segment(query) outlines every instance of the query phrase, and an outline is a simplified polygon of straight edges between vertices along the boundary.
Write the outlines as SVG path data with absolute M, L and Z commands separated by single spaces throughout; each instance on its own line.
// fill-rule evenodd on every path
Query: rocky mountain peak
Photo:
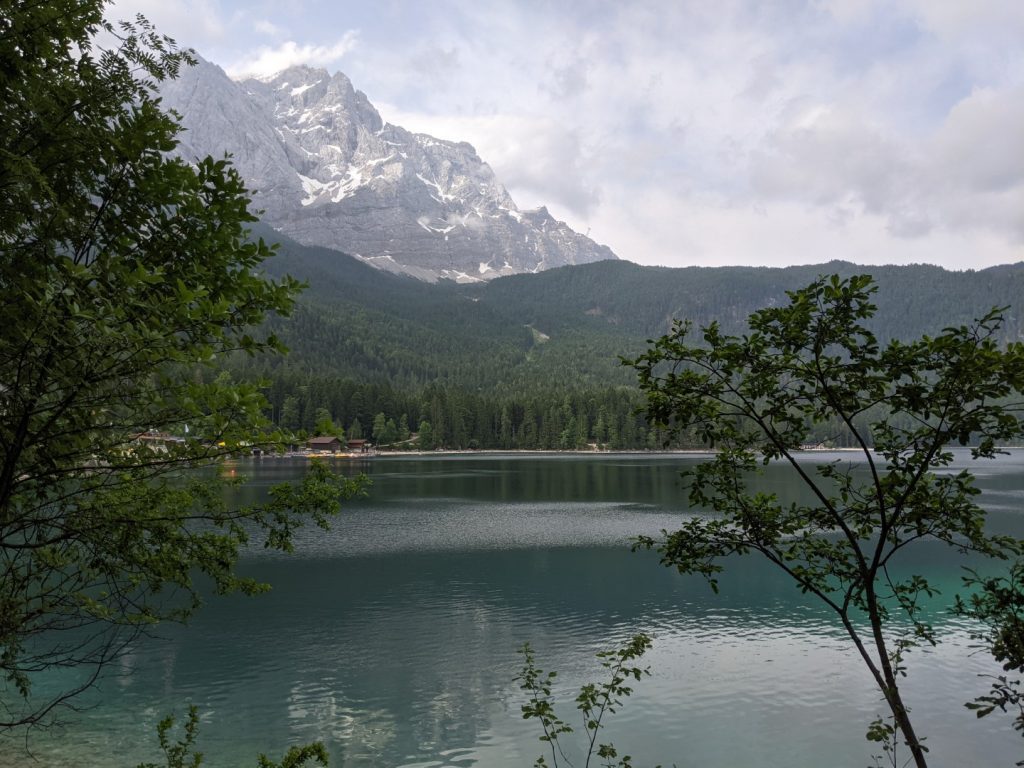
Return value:
M 186 156 L 233 154 L 235 164 L 254 192 L 254 203 L 267 223 L 301 242 L 344 250 L 375 266 L 429 280 L 483 281 L 498 276 L 617 257 L 607 247 L 598 245 L 550 216 L 546 208 L 521 212 L 493 172 L 469 143 L 442 140 L 385 123 L 367 98 L 344 74 L 298 65 L 266 78 L 246 78 L 235 83 L 213 64 L 203 61 L 161 89 L 165 105 L 180 112 L 186 130 L 179 151 Z

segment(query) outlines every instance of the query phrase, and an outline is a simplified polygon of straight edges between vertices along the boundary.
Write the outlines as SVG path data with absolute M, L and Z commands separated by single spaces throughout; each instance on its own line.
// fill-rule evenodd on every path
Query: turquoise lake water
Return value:
M 521 666 L 517 648 L 529 640 L 544 669 L 557 669 L 567 720 L 578 684 L 600 677 L 594 654 L 642 630 L 655 638 L 645 661 L 652 673 L 613 718 L 607 736 L 639 766 L 659 764 L 693 768 L 867 766 L 873 750 L 862 734 L 883 707 L 866 670 L 828 614 L 753 555 L 730 563 L 717 596 L 701 581 L 663 569 L 652 554 L 629 552 L 629 537 L 672 527 L 688 510 L 677 472 L 701 457 L 654 455 L 547 456 L 485 455 L 374 459 L 340 467 L 367 472 L 373 482 L 369 498 L 349 504 L 330 532 L 303 530 L 293 556 L 248 554 L 241 570 L 273 583 L 273 592 L 256 598 L 212 598 L 188 628 L 165 627 L 160 636 L 137 644 L 63 728 L 30 735 L 34 764 L 20 741 L 0 742 L 0 766 L 129 766 L 158 758 L 154 726 L 164 715 L 198 705 L 202 720 L 200 744 L 209 766 L 252 766 L 259 751 L 278 759 L 289 745 L 322 739 L 335 767 L 528 766 L 542 753 L 537 727 L 519 715 L 524 696 L 513 681 Z M 999 714 L 979 721 L 962 704 L 988 687 L 976 675 L 994 671 L 985 654 L 972 654 L 966 626 L 944 611 L 959 586 L 961 561 L 939 546 L 923 546 L 910 553 L 907 569 L 928 574 L 944 591 L 931 605 L 944 640 L 936 649 L 912 652 L 905 690 L 916 727 L 932 748 L 932 766 L 1009 766 L 1024 756 L 1024 741 Z M 1024 536 L 1024 452 L 974 466 L 994 528 Z M 301 475 L 304 460 L 266 459 L 239 462 L 227 467 L 251 479 L 240 495 L 256 499 L 271 485 Z M 802 493 L 785 471 L 773 467 L 762 482 L 785 495 Z M 810 461 L 848 456 L 814 454 Z

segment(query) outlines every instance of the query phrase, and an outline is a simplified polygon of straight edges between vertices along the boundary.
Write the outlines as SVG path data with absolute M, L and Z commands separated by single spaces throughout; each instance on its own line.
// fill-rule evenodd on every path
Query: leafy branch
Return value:
M 203 763 L 203 754 L 195 749 L 199 726 L 198 708 L 192 704 L 189 709 L 187 718 L 181 728 L 182 735 L 176 742 L 171 742 L 171 734 L 176 722 L 173 715 L 166 716 L 157 726 L 159 745 L 164 754 L 163 764 L 149 763 L 141 763 L 136 768 L 199 768 Z M 275 762 L 260 753 L 257 759 L 257 768 L 305 768 L 315 766 L 328 767 L 328 755 L 325 747 L 320 741 L 305 745 L 291 747 L 280 762 Z
M 576 708 L 580 714 L 585 743 L 584 768 L 588 768 L 595 757 L 603 761 L 601 765 L 607 768 L 630 768 L 632 764 L 631 755 L 619 756 L 617 748 L 611 743 L 598 743 L 597 739 L 606 714 L 615 714 L 622 706 L 624 698 L 632 694 L 633 688 L 628 683 L 650 675 L 649 668 L 634 665 L 653 644 L 646 634 L 637 634 L 617 649 L 599 652 L 596 656 L 608 674 L 607 681 L 583 685 L 575 699 Z M 524 719 L 535 719 L 540 723 L 543 733 L 538 739 L 550 746 L 551 763 L 542 755 L 533 763 L 538 768 L 555 768 L 563 763 L 571 768 L 573 764 L 563 749 L 560 737 L 574 732 L 573 728 L 557 714 L 552 689 L 557 677 L 557 671 L 546 672 L 537 666 L 532 648 L 527 642 L 520 650 L 524 658 L 524 664 L 516 681 L 521 683 L 520 688 L 528 693 L 529 700 L 521 707 Z

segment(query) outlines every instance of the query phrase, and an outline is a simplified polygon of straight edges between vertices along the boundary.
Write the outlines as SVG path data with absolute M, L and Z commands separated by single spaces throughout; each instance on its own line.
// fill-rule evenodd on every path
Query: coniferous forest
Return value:
M 297 434 L 339 433 L 405 449 L 568 450 L 594 448 L 625 450 L 693 447 L 700 442 L 683 434 L 669 443 L 639 414 L 642 398 L 635 384 L 635 371 L 622 361 L 640 354 L 649 339 L 669 331 L 674 320 L 689 320 L 696 329 L 717 321 L 726 332 L 742 332 L 744 319 L 756 308 L 784 303 L 786 293 L 827 272 L 843 275 L 871 272 L 880 286 L 872 329 L 882 341 L 937 333 L 947 326 L 968 322 L 995 306 L 1006 307 L 1005 340 L 1024 337 L 1024 324 L 1014 303 L 1024 292 L 1024 264 L 957 273 L 926 265 L 868 268 L 840 262 L 780 269 L 732 267 L 671 269 L 608 261 L 465 285 L 426 283 L 374 269 L 353 258 L 332 250 L 302 245 L 260 225 L 253 234 L 279 244 L 277 254 L 266 267 L 274 275 L 292 274 L 307 284 L 292 317 L 267 323 L 289 348 L 288 357 L 233 357 L 223 365 L 236 379 L 264 381 L 273 424 Z M 817 443 L 843 448 L 850 435 L 839 424 L 822 427 L 813 437 Z

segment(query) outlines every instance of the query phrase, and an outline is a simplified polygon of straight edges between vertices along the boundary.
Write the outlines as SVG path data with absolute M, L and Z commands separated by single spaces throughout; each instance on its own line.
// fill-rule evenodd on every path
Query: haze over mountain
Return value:
M 340 249 L 380 269 L 405 273 L 427 281 L 481 282 L 501 276 L 617 258 L 613 252 L 555 220 L 544 207 L 521 211 L 489 167 L 469 144 L 445 141 L 385 123 L 363 92 L 357 91 L 344 74 L 302 66 L 292 67 L 269 78 L 232 81 L 217 65 L 203 60 L 160 88 L 165 106 L 179 112 L 185 129 L 177 152 L 187 159 L 228 152 L 254 194 L 254 207 L 263 210 L 262 220 L 301 243 Z

